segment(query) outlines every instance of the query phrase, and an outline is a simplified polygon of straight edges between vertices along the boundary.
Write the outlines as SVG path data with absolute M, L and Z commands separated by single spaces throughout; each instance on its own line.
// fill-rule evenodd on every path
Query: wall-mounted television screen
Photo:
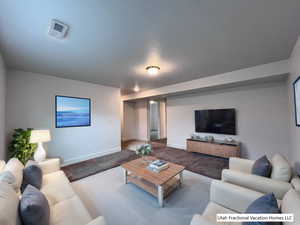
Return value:
M 223 134 L 236 135 L 236 114 L 235 109 L 217 109 L 215 110 L 196 110 L 195 113 L 195 131 L 197 132 Z

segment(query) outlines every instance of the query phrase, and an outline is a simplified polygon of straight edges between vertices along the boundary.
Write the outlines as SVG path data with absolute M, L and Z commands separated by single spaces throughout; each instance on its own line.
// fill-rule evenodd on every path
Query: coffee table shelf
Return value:
M 154 196 L 157 197 L 160 207 L 163 207 L 164 198 L 174 191 L 178 187 L 182 186 L 183 177 L 182 175 L 185 168 L 183 166 L 169 162 L 169 167 L 166 169 L 158 173 L 151 171 L 147 168 L 148 164 L 143 161 L 144 160 L 140 158 L 123 164 L 121 165 L 124 170 L 125 179 L 125 183 L 131 182 Z M 153 161 L 157 158 L 152 157 L 148 157 L 149 161 Z
M 158 197 L 158 195 L 159 195 L 157 186 L 155 184 L 151 183 L 144 179 L 137 176 L 135 176 L 131 174 L 130 173 L 127 177 L 127 181 L 132 183 L 138 186 L 154 196 L 154 197 Z M 178 187 L 180 186 L 180 179 L 176 177 L 173 177 L 173 178 L 163 185 L 164 193 L 164 198 L 168 196 L 168 195 Z

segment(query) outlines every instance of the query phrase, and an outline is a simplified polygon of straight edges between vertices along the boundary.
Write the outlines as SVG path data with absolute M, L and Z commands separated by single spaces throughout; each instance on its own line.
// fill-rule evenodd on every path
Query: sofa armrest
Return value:
M 40 162 L 39 161 L 39 166 L 40 166 L 42 170 L 44 175 L 47 174 L 55 172 L 60 170 L 60 160 L 57 158 L 53 158 L 55 159 L 48 159 L 44 161 Z
M 237 171 L 225 169 L 222 172 L 222 181 L 237 185 L 254 190 L 259 192 L 266 193 L 271 193 L 273 192 L 276 198 L 280 200 L 282 200 L 287 191 L 291 189 L 292 187 L 290 183 L 276 180 L 252 174 L 249 174 Z
M 190 224 L 191 225 L 216 225 L 218 224 L 214 223 L 211 221 L 207 219 L 203 216 L 197 214 L 195 215 L 194 215 Z
M 253 165 L 255 162 L 251 160 L 239 158 L 233 157 L 232 156 L 229 160 L 229 169 L 243 172 L 251 174 L 251 172 Z
M 104 219 L 104 217 L 100 216 L 98 217 L 87 224 L 88 225 L 106 225 L 106 223 Z
M 210 194 L 210 199 L 211 201 L 224 207 L 232 210 L 237 212 L 244 213 L 250 204 L 257 199 L 262 196 L 263 196 L 263 193 L 258 192 L 242 187 L 232 184 L 227 183 L 220 181 L 214 180 L 211 185 Z

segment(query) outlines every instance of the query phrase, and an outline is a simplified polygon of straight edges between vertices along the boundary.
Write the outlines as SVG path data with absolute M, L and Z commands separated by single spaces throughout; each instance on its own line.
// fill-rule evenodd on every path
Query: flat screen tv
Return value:
M 199 132 L 208 133 L 223 134 L 236 135 L 236 114 L 235 109 L 217 109 L 215 110 L 196 110 L 195 113 L 195 131 L 201 133 Z

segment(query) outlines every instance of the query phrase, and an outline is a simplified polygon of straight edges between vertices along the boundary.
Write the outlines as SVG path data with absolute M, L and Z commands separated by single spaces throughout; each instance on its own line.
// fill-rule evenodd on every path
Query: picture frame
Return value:
M 76 97 L 68 96 L 56 95 L 55 98 L 55 127 L 57 128 L 80 127 L 84 127 L 91 126 L 91 99 L 89 98 Z
M 300 76 L 294 81 L 293 85 L 294 93 L 294 97 L 295 113 L 295 122 L 297 127 L 300 127 Z

